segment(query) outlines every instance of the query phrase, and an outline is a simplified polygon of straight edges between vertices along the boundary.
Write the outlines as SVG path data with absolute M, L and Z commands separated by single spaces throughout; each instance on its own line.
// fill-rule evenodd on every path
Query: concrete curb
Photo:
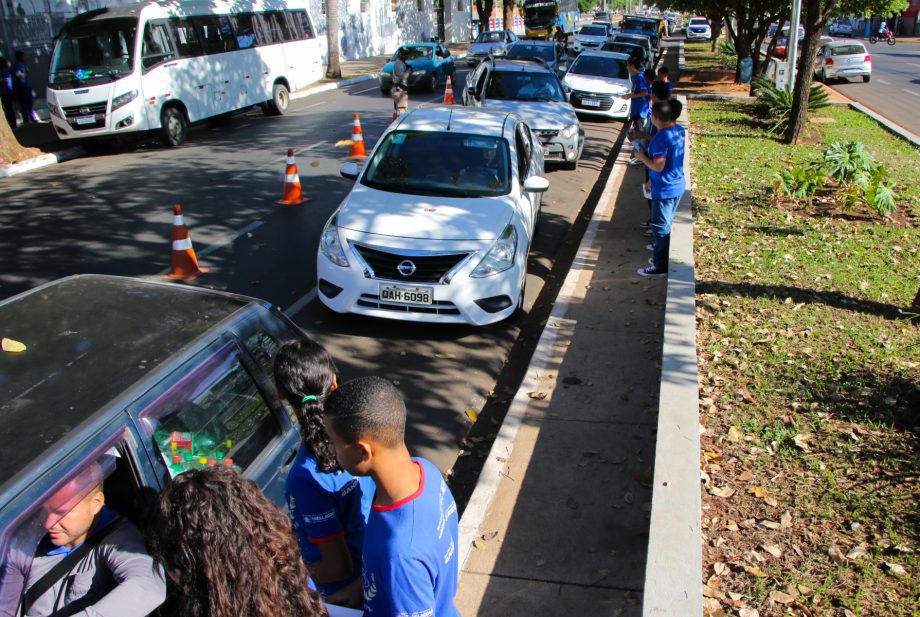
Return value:
M 652 504 L 643 598 L 642 617 L 694 617 L 702 615 L 702 539 L 701 528 L 699 395 L 695 311 L 695 270 L 691 192 L 690 144 L 688 140 L 685 150 L 684 167 L 687 189 L 681 199 L 672 228 L 663 346 Z M 684 109 L 679 124 L 688 127 L 686 99 L 683 97 Z
M 291 100 L 296 100 L 308 97 L 308 96 L 325 92 L 376 79 L 380 74 L 375 72 L 359 76 L 338 82 L 333 82 L 293 92 L 290 96 Z
M 557 337 L 562 333 L 570 331 L 571 325 L 564 321 L 571 299 L 575 297 L 579 279 L 583 270 L 578 264 L 592 264 L 591 251 L 600 223 L 610 218 L 615 199 L 613 188 L 620 180 L 625 172 L 628 153 L 621 150 L 614 168 L 611 172 L 578 249 L 576 256 L 554 303 L 553 310 L 545 325 L 524 378 L 512 401 L 483 467 L 473 492 L 459 523 L 459 568 L 463 570 L 470 553 L 473 541 L 477 536 L 512 454 L 517 433 L 530 402 L 528 393 L 541 388 L 541 377 L 554 362 L 554 348 Z
M 0 178 L 12 176 L 31 171 L 81 157 L 86 156 L 87 152 L 84 148 L 79 146 L 54 153 L 47 154 L 17 163 L 0 166 Z
M 856 102 L 852 102 L 848 104 L 850 108 L 859 111 L 873 119 L 877 122 L 884 128 L 896 135 L 904 139 L 916 147 L 920 147 L 920 136 L 915 134 L 875 112 Z
M 682 39 L 679 46 L 678 65 L 678 70 L 685 70 L 686 63 L 685 62 L 685 43 Z

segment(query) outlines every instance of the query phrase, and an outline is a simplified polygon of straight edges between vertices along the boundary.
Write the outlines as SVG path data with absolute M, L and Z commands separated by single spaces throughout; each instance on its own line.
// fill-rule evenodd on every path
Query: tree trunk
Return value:
M 481 33 L 489 30 L 489 20 L 493 11 L 494 1 L 492 0 L 475 0 L 476 9 L 479 19 L 479 32 Z
M 342 77 L 340 58 L 339 25 L 339 0 L 326 0 L 326 22 L 328 54 L 326 77 L 336 79 Z
M 503 14 L 503 29 L 513 31 L 515 0 L 502 0 Z
M 18 162 L 41 155 L 41 151 L 35 148 L 28 148 L 21 145 L 18 141 L 4 114 L 0 113 L 0 165 Z
M 707 16 L 710 22 L 711 28 L 711 52 L 715 52 L 717 47 L 718 40 L 723 26 L 723 16 L 713 16 Z
M 821 0 L 805 0 L 804 4 L 805 12 L 805 37 L 801 46 L 793 92 L 793 100 L 789 123 L 784 136 L 784 142 L 790 144 L 797 144 L 802 135 L 807 119 L 807 113 L 818 42 L 822 34 L 827 15 L 832 11 L 836 0 L 828 0 L 827 4 L 823 7 Z M 790 37 L 795 35 L 790 31 Z

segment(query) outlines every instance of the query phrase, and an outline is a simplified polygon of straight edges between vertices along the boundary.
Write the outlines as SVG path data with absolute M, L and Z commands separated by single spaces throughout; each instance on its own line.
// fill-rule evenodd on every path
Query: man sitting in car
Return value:
M 47 501 L 43 507 L 47 532 L 39 544 L 26 578 L 25 591 L 21 604 L 21 614 L 31 617 L 65 615 L 80 615 L 106 617 L 142 617 L 152 612 L 166 599 L 166 586 L 162 568 L 154 569 L 152 558 L 147 554 L 143 538 L 138 529 L 105 506 L 103 487 L 104 474 L 100 465 L 93 464 L 68 483 Z

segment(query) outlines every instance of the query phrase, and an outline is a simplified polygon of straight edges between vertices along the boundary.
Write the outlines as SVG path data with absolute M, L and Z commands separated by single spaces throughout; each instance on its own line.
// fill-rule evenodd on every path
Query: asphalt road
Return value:
M 381 96 L 375 80 L 294 101 L 287 116 L 272 119 L 253 111 L 193 129 L 186 146 L 174 150 L 143 143 L 4 180 L 1 186 L 4 208 L 0 209 L 0 299 L 56 278 L 81 272 L 157 277 L 169 267 L 172 205 L 182 203 L 199 260 L 210 271 L 192 284 L 260 297 L 277 305 L 332 351 L 343 379 L 378 373 L 397 382 L 408 400 L 409 415 L 408 443 L 414 453 L 427 457 L 445 471 L 453 467 L 471 423 L 466 410 L 480 411 L 494 388 L 499 388 L 492 400 L 500 403 L 506 389 L 515 390 L 514 375 L 523 374 L 548 306 L 580 239 L 585 213 L 590 214 L 610 167 L 605 167 L 622 123 L 584 121 L 588 141 L 578 171 L 547 171 L 550 184 L 528 265 L 527 294 L 528 315 L 519 321 L 480 328 L 402 323 L 333 314 L 316 299 L 315 253 L 322 226 L 352 185 L 337 174 L 349 150 L 334 144 L 351 136 L 353 114 L 359 112 L 368 151 L 390 121 L 391 101 Z M 301 207 L 279 206 L 287 148 L 295 148 L 303 192 L 313 200 Z M 440 94 L 410 95 L 410 106 L 440 102 Z M 460 70 L 454 92 L 463 87 L 465 70 Z
M 828 85 L 853 100 L 863 104 L 897 124 L 918 134 L 916 110 L 920 104 L 920 45 L 913 43 L 901 43 L 891 46 L 881 43 L 871 45 L 867 39 L 864 43 L 872 58 L 872 74 L 870 83 L 863 83 L 861 78 L 851 81 L 835 81 Z

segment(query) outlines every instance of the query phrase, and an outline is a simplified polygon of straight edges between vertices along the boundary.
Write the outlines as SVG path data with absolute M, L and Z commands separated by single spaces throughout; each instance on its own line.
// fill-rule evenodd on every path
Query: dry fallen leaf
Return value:
M 485 547 L 485 542 L 479 539 L 475 539 L 472 544 L 473 544 L 474 548 L 481 549 L 484 545 Z
M 453 359 L 457 357 L 453 354 L 444 352 L 446 353 L 438 353 L 434 354 L 434 357 L 440 359 Z
M 719 576 L 723 576 L 730 571 L 728 567 L 724 562 L 714 562 L 713 567 L 715 574 Z
M 735 493 L 735 489 L 728 487 L 717 487 L 713 486 L 709 492 L 713 495 L 719 497 L 726 498 L 730 498 Z
M 758 577 L 764 577 L 765 575 L 762 570 L 758 566 L 754 565 L 752 566 L 744 565 L 743 567 L 744 571 L 753 576 Z
M 541 400 L 545 399 L 547 396 L 546 392 L 540 391 L 535 391 L 533 392 L 529 392 L 528 395 L 531 399 Z
M 808 442 L 813 438 L 813 434 L 797 434 L 793 439 L 793 443 L 797 447 L 804 452 L 811 452 L 808 446 Z
M 759 612 L 755 609 L 747 608 L 743 608 L 739 610 L 739 617 L 759 617 Z
M 744 436 L 742 431 L 738 427 L 732 426 L 727 433 L 727 438 L 729 442 L 736 443 L 742 441 Z
M 792 526 L 792 515 L 787 511 L 780 516 L 780 521 L 782 528 L 787 529 Z
M 781 558 L 782 554 L 782 550 L 778 546 L 774 545 L 762 545 L 761 548 L 765 551 L 771 555 L 776 558 Z
M 707 617 L 725 617 L 725 613 L 718 599 L 705 597 L 703 599 L 703 614 Z
M 482 534 L 481 537 L 482 540 L 487 541 L 494 539 L 498 534 L 498 531 L 491 531 Z
M 753 495 L 758 498 L 762 499 L 766 497 L 767 493 L 762 487 L 758 486 L 748 487 L 747 492 Z
M 466 409 L 465 411 L 465 415 L 469 418 L 471 422 L 475 423 L 476 422 L 478 418 L 478 414 L 475 410 L 471 409 Z
M 769 595 L 769 601 L 772 603 L 788 604 L 792 604 L 796 600 L 793 596 L 781 591 L 772 591 Z
M 773 530 L 779 530 L 781 527 L 780 523 L 773 521 L 768 520 L 761 520 L 758 524 L 763 527 Z
M 866 548 L 862 545 L 858 545 L 854 547 L 847 553 L 846 558 L 852 560 L 858 559 L 867 555 Z
M 0 341 L 0 347 L 2 347 L 2 350 L 9 353 L 21 353 L 27 349 L 26 345 L 16 340 L 11 339 L 7 338 L 2 338 Z
M 904 567 L 898 564 L 890 562 L 884 562 L 884 565 L 889 572 L 894 575 L 898 577 L 902 577 L 908 575 Z

